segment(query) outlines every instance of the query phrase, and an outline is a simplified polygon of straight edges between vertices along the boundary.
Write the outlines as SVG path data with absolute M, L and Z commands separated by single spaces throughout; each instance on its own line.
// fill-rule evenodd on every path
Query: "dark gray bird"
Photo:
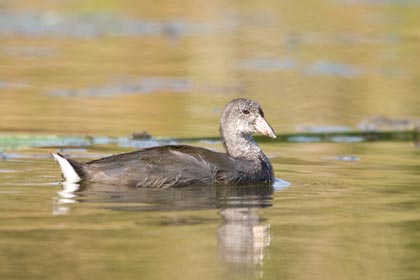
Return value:
M 148 148 L 128 153 L 124 153 L 84 163 L 80 163 L 74 160 L 66 158 L 59 154 L 51 154 L 60 166 L 65 181 L 75 183 L 81 181 L 149 188 L 163 188 L 193 186 L 198 185 L 229 184 L 234 185 L 256 183 L 271 183 L 274 179 L 273 169 L 271 163 L 252 137 L 255 132 L 259 132 L 269 137 L 276 138 L 275 132 L 265 119 L 263 111 L 257 101 L 241 98 L 230 101 L 222 110 L 220 122 L 220 135 L 227 153 L 215 152 L 204 148 L 184 145 L 171 145 Z

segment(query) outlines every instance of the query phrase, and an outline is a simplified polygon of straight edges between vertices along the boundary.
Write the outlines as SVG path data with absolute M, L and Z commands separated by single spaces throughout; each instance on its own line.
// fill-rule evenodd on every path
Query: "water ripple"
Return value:
M 113 84 L 81 89 L 55 89 L 45 92 L 49 95 L 64 97 L 110 97 L 134 94 L 147 94 L 161 92 L 179 92 L 183 93 L 187 92 L 226 93 L 242 93 L 244 90 L 241 85 L 206 85 L 198 84 L 188 79 L 176 78 L 155 77 L 153 78 L 145 78 L 134 81 L 117 82 Z
M 358 77 L 362 72 L 362 70 L 352 66 L 343 63 L 333 62 L 321 60 L 314 63 L 307 68 L 306 74 L 311 75 L 326 75 L 331 76 L 346 77 L 351 78 Z
M 263 70 L 267 71 L 272 70 L 288 70 L 296 68 L 297 64 L 298 64 L 294 59 L 290 58 L 282 58 L 278 59 L 274 58 L 255 58 L 253 59 L 246 59 L 241 61 L 237 64 L 237 68 L 241 69 L 250 70 Z
M 206 23 L 196 22 L 191 22 L 181 19 L 176 19 L 164 21 L 157 21 L 143 20 L 131 18 L 120 18 L 110 14 L 73 14 L 65 15 L 52 11 L 38 11 L 24 12 L 0 11 L 0 35 L 6 36 L 10 36 L 45 37 L 43 36 L 58 38 L 93 38 L 109 36 L 142 36 L 155 35 L 174 38 L 205 34 L 216 31 L 217 28 Z

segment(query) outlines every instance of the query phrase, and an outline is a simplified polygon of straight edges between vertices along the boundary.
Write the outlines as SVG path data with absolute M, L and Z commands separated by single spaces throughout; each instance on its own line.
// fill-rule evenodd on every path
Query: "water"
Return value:
M 52 160 L 35 156 L 49 152 L 51 148 L 38 148 L 30 151 L 31 156 L 0 161 L 1 178 L 0 219 L 2 278 L 9 279 L 71 279 L 78 278 L 87 279 L 93 274 L 109 280 L 116 277 L 134 278 L 138 275 L 153 279 L 193 279 L 199 275 L 206 279 L 280 279 L 326 279 L 364 279 L 369 278 L 394 279 L 401 278 L 414 279 L 419 272 L 417 261 L 420 254 L 418 213 L 420 206 L 418 160 L 419 150 L 409 143 L 383 143 L 323 144 L 304 143 L 300 144 L 276 144 L 264 145 L 264 149 L 271 158 L 278 176 L 291 182 L 291 186 L 279 189 L 257 186 L 226 188 L 178 189 L 163 191 L 126 189 L 100 185 L 83 185 L 83 191 L 74 192 L 73 186 L 60 187 L 58 168 Z M 340 160 L 336 155 L 358 156 L 354 161 Z M 88 154 L 104 147 L 88 147 Z M 208 146 L 220 150 L 220 143 Z
M 382 130 L 411 129 L 420 117 L 419 48 L 418 32 L 420 8 L 418 1 L 268 1 L 262 2 L 184 1 L 182 5 L 166 1 L 140 3 L 116 1 L 3 1 L 0 5 L 0 193 L 0 279 L 7 279 L 309 279 L 417 279 L 420 274 L 420 198 L 419 145 L 408 141 L 365 142 L 365 138 L 329 136 L 332 143 L 323 143 L 323 137 L 306 135 L 288 139 L 294 143 L 270 141 L 260 143 L 273 164 L 277 178 L 291 183 L 277 182 L 275 186 L 220 187 L 166 190 L 137 190 L 100 185 L 61 185 L 59 168 L 49 156 L 51 152 L 60 151 L 82 161 L 159 144 L 176 143 L 177 137 L 217 137 L 219 112 L 227 101 L 239 97 L 253 98 L 260 102 L 270 123 L 278 133 L 351 131 L 365 128 Z M 204 139 L 185 143 L 222 151 L 221 142 Z M 134 141 L 129 135 L 147 130 L 154 138 Z

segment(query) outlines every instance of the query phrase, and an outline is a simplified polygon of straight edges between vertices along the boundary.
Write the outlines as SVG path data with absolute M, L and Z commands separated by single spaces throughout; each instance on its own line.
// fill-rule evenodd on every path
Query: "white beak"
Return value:
M 272 138 L 276 138 L 276 135 L 274 131 L 265 119 L 261 116 L 259 116 L 256 121 L 255 124 L 255 129 L 262 134 Z

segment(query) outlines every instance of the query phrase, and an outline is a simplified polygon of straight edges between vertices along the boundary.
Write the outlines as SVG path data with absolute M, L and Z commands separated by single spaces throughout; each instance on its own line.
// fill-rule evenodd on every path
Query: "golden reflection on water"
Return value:
M 313 124 L 355 127 L 368 116 L 417 117 L 420 100 L 418 79 L 419 67 L 419 5 L 414 1 L 236 1 L 186 1 L 181 4 L 171 1 L 3 1 L 0 5 L 0 111 L 0 133 L 20 133 L 124 136 L 144 129 L 155 136 L 215 136 L 218 132 L 219 111 L 228 100 L 241 96 L 257 99 L 262 105 L 269 121 L 278 133 L 294 131 L 297 125 Z M 210 191 L 197 196 L 187 192 L 170 200 L 159 197 L 128 193 L 116 196 L 117 201 L 104 201 L 108 194 L 102 190 L 89 194 L 64 193 L 58 186 L 59 172 L 53 162 L 40 157 L 11 158 L 0 161 L 1 204 L 0 243 L 0 275 L 5 279 L 90 279 L 94 274 L 106 279 L 124 278 L 171 279 L 415 279 L 418 275 L 418 204 L 418 148 L 407 143 L 328 144 L 263 144 L 273 163 L 277 176 L 292 183 L 292 187 L 274 193 L 270 208 L 217 206 L 211 198 L 219 195 Z M 87 148 L 87 153 L 121 152 L 122 148 L 100 146 Z M 44 155 L 56 148 L 38 148 L 27 152 Z M 177 201 L 186 209 L 172 208 Z M 160 206 L 151 211 L 157 200 Z
M 217 134 L 219 109 L 230 99 L 240 96 L 255 98 L 262 103 L 273 125 L 279 131 L 293 131 L 297 125 L 308 123 L 355 126 L 364 118 L 371 115 L 416 116 L 420 100 L 415 75 L 419 70 L 415 11 L 420 10 L 416 4 L 383 4 L 371 5 L 362 1 L 351 2 L 306 1 L 304 5 L 299 3 L 270 1 L 263 4 L 256 2 L 237 3 L 188 1 L 178 6 L 165 1 L 158 4 L 110 1 L 106 4 L 95 1 L 90 5 L 80 2 L 55 4 L 39 1 L 23 5 L 9 1 L 3 11 L 15 16 L 23 23 L 28 21 L 33 24 L 37 35 L 20 34 L 12 18 L 7 21 L 12 27 L 0 34 L 1 83 L 0 90 L 2 95 L 0 129 L 4 132 L 29 132 L 66 134 L 125 135 L 136 130 L 147 130 L 156 136 L 193 136 Z M 137 89 L 122 95 L 116 86 L 123 87 L 130 80 L 139 80 L 149 78 L 167 78 L 184 80 L 195 86 L 178 90 L 173 87 L 157 89 L 149 93 L 143 93 Z M 99 88 L 108 88 L 112 96 L 63 97 L 48 93 L 59 90 L 93 92 Z M 91 31 L 83 36 L 71 29 L 72 24 Z M 124 27 L 132 28 L 134 33 L 125 34 Z M 38 13 L 41 20 L 33 20 Z
M 93 272 L 107 279 L 120 274 L 129 279 L 139 274 L 156 279 L 183 279 L 203 275 L 202 279 L 267 279 L 289 278 L 294 279 L 359 279 L 374 278 L 378 275 L 383 279 L 393 279 L 417 274 L 416 264 L 419 254 L 417 245 L 418 235 L 418 152 L 414 146 L 407 143 L 361 143 L 351 144 L 304 143 L 298 144 L 264 144 L 263 148 L 271 158 L 277 176 L 292 182 L 291 186 L 275 192 L 261 188 L 209 188 L 190 190 L 186 189 L 161 191 L 124 189 L 93 185 L 78 192 L 73 189 L 62 189 L 58 184 L 60 177 L 58 168 L 53 161 L 43 157 L 12 158 L 0 161 L 0 193 L 0 240 L 2 269 L 0 273 L 3 277 L 36 275 L 45 279 L 63 278 L 67 279 Z M 342 161 L 335 155 L 354 155 L 360 159 L 353 161 Z M 46 153 L 53 148 L 39 148 L 31 150 L 34 155 Z

